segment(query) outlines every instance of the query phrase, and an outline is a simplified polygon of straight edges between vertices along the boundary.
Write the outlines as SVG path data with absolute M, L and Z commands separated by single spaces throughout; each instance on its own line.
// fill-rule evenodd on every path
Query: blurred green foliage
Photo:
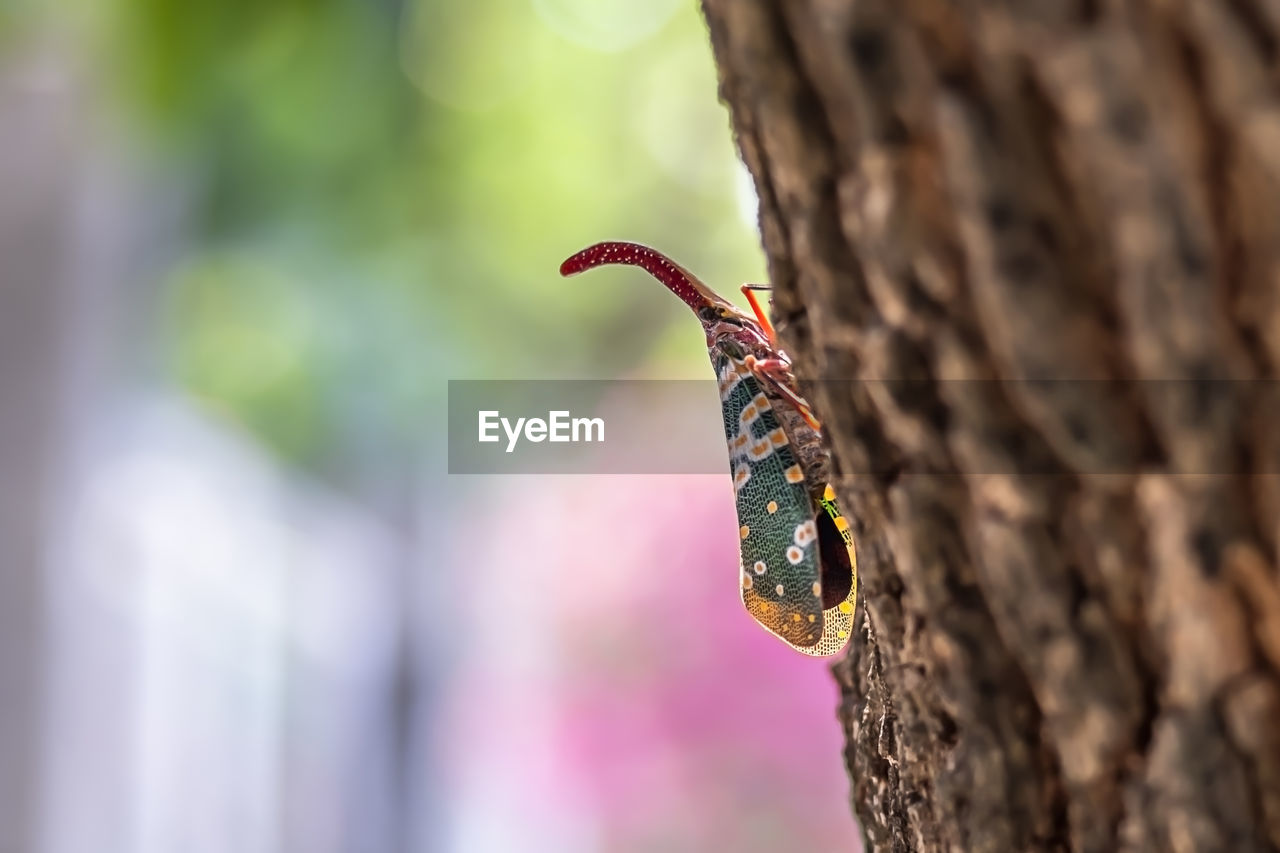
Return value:
M 441 429 L 445 381 L 450 378 L 556 378 L 637 374 L 702 376 L 706 370 L 700 335 L 677 301 L 633 271 L 563 281 L 556 272 L 563 257 L 600 238 L 636 239 L 657 246 L 729 294 L 744 280 L 764 280 L 749 197 L 732 145 L 705 30 L 694 3 L 671 0 L 272 0 L 119 0 L 92 8 L 112 89 L 151 157 L 178 166 L 195 199 L 194 228 L 160 289 L 165 298 L 164 364 L 189 392 L 247 427 L 288 460 L 319 468 L 416 452 Z

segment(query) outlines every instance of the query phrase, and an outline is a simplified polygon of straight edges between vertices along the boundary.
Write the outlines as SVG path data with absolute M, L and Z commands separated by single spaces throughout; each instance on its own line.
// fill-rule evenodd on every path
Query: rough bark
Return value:
M 1251 0 L 703 0 L 723 89 L 742 156 L 755 178 L 780 333 L 827 429 L 842 498 L 857 523 L 863 631 L 837 665 L 854 808 L 872 850 L 1272 850 L 1280 848 L 1280 476 L 1280 190 L 1280 1 Z

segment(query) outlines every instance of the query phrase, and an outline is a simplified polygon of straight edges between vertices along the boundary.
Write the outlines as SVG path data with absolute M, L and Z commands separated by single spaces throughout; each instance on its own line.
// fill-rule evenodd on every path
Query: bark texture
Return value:
M 1280 366 L 1280 1 L 1244 0 L 703 0 L 722 85 L 741 152 L 755 179 L 781 335 L 827 429 L 840 494 L 857 532 L 863 631 L 834 671 L 840 685 L 854 808 L 872 850 L 1252 851 L 1280 849 L 1280 398 L 1273 383 Z

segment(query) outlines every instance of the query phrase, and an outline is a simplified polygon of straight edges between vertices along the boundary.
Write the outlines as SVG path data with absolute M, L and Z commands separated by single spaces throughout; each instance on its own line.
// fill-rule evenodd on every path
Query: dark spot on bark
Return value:
M 902 276 L 902 289 L 903 295 L 909 302 L 913 309 L 927 316 L 933 316 L 939 306 L 937 302 L 927 290 L 918 275 L 916 269 L 912 267 L 905 270 Z
M 937 716 L 939 727 L 938 737 L 941 744 L 946 747 L 953 748 L 956 744 L 958 740 L 958 728 L 953 717 L 944 711 L 939 710 Z
M 1072 563 L 1066 577 L 1067 588 L 1070 596 L 1070 605 L 1073 618 L 1078 620 L 1084 607 L 1090 600 L 1089 591 L 1079 565 Z
M 1083 443 L 1088 439 L 1090 435 L 1088 427 L 1086 423 L 1078 413 L 1072 412 L 1065 417 L 1065 422 L 1067 429 L 1069 435 L 1074 442 Z
M 891 460 L 880 463 L 876 463 L 868 473 L 875 477 L 876 481 L 880 488 L 886 491 L 896 483 L 907 469 L 905 461 L 896 457 Z
M 1171 190 L 1161 194 L 1172 225 L 1178 260 L 1185 272 L 1191 277 L 1202 277 L 1208 272 L 1208 263 L 1206 256 L 1194 234 L 1185 214 L 1184 208 L 1175 193 Z
M 854 30 L 850 39 L 850 47 L 856 64 L 860 71 L 867 74 L 872 74 L 879 69 L 886 59 L 888 52 L 888 46 L 882 32 L 876 30 L 864 28 L 859 28 Z
M 1215 577 L 1219 574 L 1220 564 L 1219 557 L 1220 549 L 1217 538 L 1211 531 L 1205 528 L 1201 528 L 1192 535 L 1192 545 L 1198 557 L 1203 573 L 1208 577 Z
M 1005 230 L 1013 224 L 1016 215 L 1013 207 L 1006 199 L 997 198 L 986 201 L 984 213 L 989 225 L 996 230 Z
M 1230 387 L 1229 380 L 1221 379 L 1216 376 L 1212 364 L 1200 358 L 1190 365 L 1191 377 L 1187 391 L 1190 399 L 1191 413 L 1198 418 L 1206 418 L 1219 408 Z
M 1145 106 L 1138 101 L 1126 101 L 1111 111 L 1109 118 L 1112 131 L 1123 141 L 1130 144 L 1136 144 L 1142 141 L 1147 131 L 1149 121 Z
M 881 135 L 881 142 L 887 146 L 900 147 L 907 145 L 911 140 L 911 134 L 904 121 L 898 115 L 890 115 L 887 119 Z
M 1026 284 L 1037 278 L 1043 268 L 1040 257 L 1036 253 L 1023 250 L 1016 250 L 1006 254 L 1001 260 L 999 267 L 1002 274 L 1014 283 Z
M 815 132 L 814 138 L 821 138 L 826 135 L 827 117 L 822 105 L 814 93 L 807 88 L 797 92 L 793 104 L 794 114 L 801 124 L 807 129 Z
M 1059 245 L 1057 233 L 1053 225 L 1044 216 L 1036 216 L 1032 223 L 1032 231 L 1040 245 L 1052 252 L 1057 252 Z
M 948 593 L 958 609 L 973 610 L 986 610 L 987 602 L 979 587 L 971 583 L 958 582 L 948 585 Z M 955 530 L 955 535 L 959 537 L 959 532 Z

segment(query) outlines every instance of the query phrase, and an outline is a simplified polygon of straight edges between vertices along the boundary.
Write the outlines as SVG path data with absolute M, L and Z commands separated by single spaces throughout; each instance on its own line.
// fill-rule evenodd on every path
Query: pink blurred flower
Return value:
M 516 478 L 489 501 L 488 519 L 502 519 L 470 534 L 483 553 L 467 570 L 475 573 L 468 632 L 479 636 L 456 684 L 454 713 L 444 727 L 464 796 L 481 797 L 492 782 L 467 770 L 481 767 L 526 792 L 534 811 L 560 816 L 550 824 L 567 827 L 592 850 L 853 850 L 859 842 L 848 808 L 848 784 L 841 762 L 842 739 L 835 717 L 836 690 L 825 663 L 800 656 L 754 623 L 741 605 L 732 489 L 722 477 L 709 476 Z

